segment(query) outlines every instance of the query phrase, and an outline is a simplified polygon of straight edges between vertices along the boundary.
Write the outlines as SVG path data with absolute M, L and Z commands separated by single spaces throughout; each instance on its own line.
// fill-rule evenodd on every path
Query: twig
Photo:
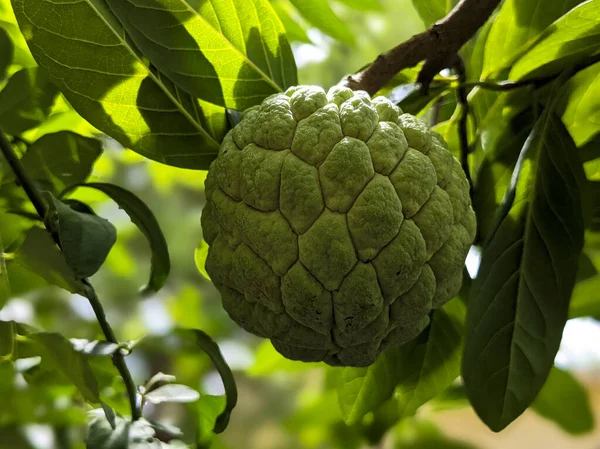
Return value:
M 8 163 L 40 217 L 44 220 L 47 209 L 47 204 L 36 187 L 33 182 L 29 177 L 1 127 L 0 128 L 0 150 L 5 157 Z M 106 318 L 104 310 L 93 287 L 88 279 L 81 279 L 82 289 L 81 294 L 88 299 L 107 341 L 121 346 Z M 112 360 L 124 381 L 127 391 L 131 408 L 132 416 L 132 420 L 138 420 L 141 416 L 141 410 L 138 399 L 136 386 L 129 370 L 126 364 L 123 353 L 119 350 L 113 354 Z M 59 248 L 61 247 L 60 241 L 56 233 L 51 229 L 46 228 Z
M 477 31 L 486 22 L 501 0 L 461 0 L 449 14 L 424 32 L 416 35 L 389 51 L 378 56 L 375 61 L 360 73 L 348 76 L 343 80 L 342 84 L 355 90 L 364 90 L 373 95 L 403 69 L 415 66 L 422 61 L 426 61 L 421 70 L 418 79 L 426 91 L 429 84 L 433 78 L 439 71 L 448 66 L 460 49 Z
M 457 54 L 453 63 L 453 67 L 457 74 L 460 84 L 456 90 L 457 102 L 459 106 L 458 134 L 461 158 L 461 165 L 468 181 L 470 194 L 473 199 L 473 184 L 470 171 L 469 160 L 469 155 L 471 151 L 468 138 L 468 121 L 469 113 L 468 94 L 467 89 L 464 85 L 466 78 L 466 71 L 464 61 Z

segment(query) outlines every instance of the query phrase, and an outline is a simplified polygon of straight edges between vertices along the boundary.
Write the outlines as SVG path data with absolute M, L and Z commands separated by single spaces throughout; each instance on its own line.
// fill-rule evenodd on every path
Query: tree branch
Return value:
M 343 80 L 342 84 L 354 90 L 364 90 L 373 95 L 399 72 L 406 68 L 412 67 L 425 60 L 418 79 L 425 91 L 433 78 L 439 71 L 451 65 L 454 57 L 465 43 L 469 40 L 486 21 L 500 2 L 500 0 L 461 0 L 447 16 L 434 24 L 427 30 L 412 37 L 403 43 L 385 53 L 378 56 L 374 62 L 361 72 L 355 75 L 349 75 Z

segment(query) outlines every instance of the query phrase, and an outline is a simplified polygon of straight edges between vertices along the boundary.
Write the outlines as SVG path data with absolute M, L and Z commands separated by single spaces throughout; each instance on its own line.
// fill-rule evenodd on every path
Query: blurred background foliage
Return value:
M 491 434 L 469 408 L 460 384 L 420 409 L 416 415 L 397 422 L 400 405 L 392 398 L 355 426 L 344 425 L 333 381 L 340 371 L 320 365 L 302 364 L 282 359 L 270 344 L 241 330 L 230 320 L 222 308 L 218 292 L 196 267 L 195 245 L 202 240 L 200 217 L 204 202 L 203 183 L 207 172 L 174 168 L 150 161 L 124 148 L 103 135 L 104 151 L 95 164 L 89 181 L 110 182 L 127 188 L 139 196 L 154 212 L 164 232 L 171 254 L 171 275 L 161 292 L 141 298 L 138 290 L 147 282 L 150 254 L 147 241 L 123 211 L 101 193 L 91 189 L 79 189 L 70 197 L 86 202 L 118 228 L 118 239 L 103 268 L 91 279 L 120 339 L 134 341 L 146 335 L 127 360 L 138 384 L 160 371 L 176 374 L 178 381 L 209 395 L 223 394 L 221 381 L 206 355 L 172 350 L 172 341 L 159 338 L 177 325 L 205 330 L 218 342 L 238 381 L 240 399 L 227 431 L 214 439 L 214 449 L 387 448 L 391 449 L 578 448 L 594 449 L 600 447 L 600 432 L 589 433 L 588 414 L 551 402 L 537 406 L 539 414 L 529 411 L 501 435 Z M 419 9 L 419 0 L 351 0 L 329 1 L 330 11 L 318 17 L 311 16 L 311 4 L 327 0 L 271 0 L 289 34 L 299 71 L 299 83 L 329 87 L 381 53 L 426 28 L 435 18 Z M 18 29 L 8 0 L 0 0 L 0 41 L 9 36 L 15 46 L 12 55 L 0 54 L 0 122 L 9 134 L 20 135 L 25 142 L 35 142 L 52 132 L 71 131 L 84 136 L 98 136 L 98 132 L 78 116 L 39 72 Z M 72 404 L 73 387 L 47 373 L 28 373 L 28 383 L 15 383 L 12 368 L 0 363 L 0 449 L 66 449 L 65 442 L 73 424 L 84 424 L 84 412 Z M 1 320 L 12 320 L 71 337 L 91 340 L 102 338 L 93 313 L 86 299 L 52 286 L 31 271 L 18 271 L 0 279 Z M 600 331 L 593 320 L 570 321 L 557 363 L 583 381 L 589 392 L 568 390 L 570 394 L 588 396 L 596 417 L 600 411 L 600 385 L 593 376 L 600 370 L 600 350 L 590 342 L 600 340 Z M 104 358 L 93 364 L 96 374 L 107 379 L 103 393 L 115 410 L 127 411 L 121 383 L 110 384 L 116 372 Z M 11 238 L 16 235 L 15 220 L 4 203 L 0 212 L 1 250 L 10 255 Z M 151 414 L 184 426 L 185 406 L 172 404 L 151 409 Z M 449 118 L 456 105 L 452 94 L 438 108 L 438 122 Z M 562 414 L 575 421 L 568 429 L 544 418 Z M 25 69 L 21 82 L 31 90 L 21 88 L 11 75 Z M 3 189 L 8 187 L 8 173 L 0 172 Z M 432 84 L 432 94 L 444 93 L 444 88 Z M 419 99 L 418 112 L 432 99 Z M 405 90 L 395 94 L 406 97 L 414 93 Z M 15 366 L 16 370 L 28 371 L 26 366 Z M 10 101 L 2 100 L 2 95 L 10 95 Z M 478 68 L 471 68 L 476 79 Z M 196 255 L 201 259 L 202 245 Z

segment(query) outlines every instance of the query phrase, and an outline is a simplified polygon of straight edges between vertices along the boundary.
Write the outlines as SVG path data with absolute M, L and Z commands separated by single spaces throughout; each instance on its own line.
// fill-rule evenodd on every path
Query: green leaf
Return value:
M 42 278 L 49 283 L 60 287 L 73 293 L 79 291 L 80 286 L 72 270 L 67 263 L 63 254 L 57 247 L 55 243 L 47 231 L 37 227 L 33 227 L 27 233 L 26 238 L 16 254 L 14 259 L 8 264 L 8 269 L 12 293 L 15 294 L 15 283 L 13 280 L 13 269 L 12 264 L 22 268 L 38 277 Z M 27 287 L 36 287 L 35 283 Z M 27 278 L 28 282 L 32 282 L 30 278 Z
M 48 116 L 57 92 L 56 88 L 45 71 L 36 67 L 23 69 L 13 74 L 6 85 L 0 92 L 0 126 L 10 135 L 19 135 L 25 131 L 40 125 Z
M 174 403 L 188 403 L 195 402 L 200 398 L 200 394 L 195 390 L 185 385 L 177 384 L 167 384 L 169 385 L 164 385 L 157 388 L 144 395 L 145 400 L 153 404 L 158 404 L 167 402 Z
M 489 122 L 482 128 L 483 158 L 477 171 L 473 200 L 473 206 L 477 216 L 478 232 L 483 242 L 492 229 L 497 211 L 509 186 L 513 170 L 517 161 L 520 150 L 523 146 L 535 123 L 534 115 L 532 109 L 527 109 L 522 112 L 517 108 L 511 108 L 509 102 L 499 101 L 490 112 L 497 110 L 496 116 L 490 116 Z
M 482 78 L 486 78 L 503 69 L 507 68 L 535 42 L 538 35 L 549 25 L 583 0 L 506 0 L 494 21 L 487 39 L 486 43 L 482 73 Z
M 327 0 L 289 0 L 304 18 L 314 26 L 330 36 L 346 44 L 353 45 L 355 41 L 354 35 L 344 22 L 333 12 L 329 5 Z
M 569 312 L 569 318 L 576 318 L 589 316 L 600 320 L 600 232 L 587 230 L 585 236 L 585 244 L 584 248 L 588 261 L 587 273 L 583 276 L 580 275 L 587 268 L 581 262 L 579 265 L 579 278 L 573 290 Z
M 80 280 L 89 277 L 96 273 L 104 262 L 110 250 L 116 241 L 116 229 L 108 220 L 93 214 L 77 212 L 48 193 L 46 193 L 49 209 L 46 221 L 50 229 L 56 230 L 66 262 Z
M 471 403 L 482 420 L 494 431 L 500 431 L 522 413 L 533 401 L 545 382 L 559 346 L 577 270 L 577 264 L 583 244 L 583 222 L 580 189 L 584 175 L 575 145 L 561 122 L 548 107 L 535 126 L 521 152 L 507 199 L 514 193 L 512 204 L 483 249 L 482 260 L 469 303 L 466 340 L 462 373 Z
M 274 348 L 270 340 L 266 340 L 259 345 L 255 353 L 255 359 L 253 365 L 245 372 L 250 376 L 269 376 L 276 373 L 294 373 L 305 372 L 312 368 L 319 368 L 325 366 L 321 363 L 317 363 L 296 361 L 285 358 Z
M 490 31 L 495 19 L 495 14 L 493 14 L 486 22 L 476 35 L 472 52 L 470 57 L 466 59 L 466 63 L 467 79 L 472 80 L 478 80 L 482 72 L 484 60 L 484 56 L 485 48 Z
M 202 395 L 197 403 L 196 407 L 198 419 L 197 420 L 197 433 L 196 440 L 198 449 L 208 449 L 211 445 L 213 437 L 213 430 L 215 427 L 218 417 L 224 412 L 226 405 L 226 397 L 222 396 Z
M 28 175 L 36 183 L 39 188 L 50 192 L 54 195 L 58 195 L 65 189 L 71 186 L 85 181 L 91 173 L 94 164 L 102 152 L 102 144 L 100 140 L 86 137 L 67 131 L 62 131 L 57 133 L 45 135 L 30 145 L 21 159 L 22 164 Z M 3 179 L 1 184 L 14 182 L 15 177 L 11 174 Z
M 14 45 L 10 36 L 8 32 L 4 28 L 0 28 L 0 82 L 4 80 L 8 68 L 11 64 L 13 59 L 14 53 Z
M 413 415 L 419 407 L 448 388 L 459 375 L 465 312 L 464 303 L 455 299 L 434 313 L 430 327 L 416 339 L 399 347 L 386 350 L 373 365 L 365 368 L 344 368 L 340 380 L 338 388 L 339 401 L 344 421 L 348 425 L 356 424 L 368 413 L 374 410 L 391 397 L 395 389 L 404 405 L 402 416 Z
M 422 111 L 435 102 L 439 98 L 448 92 L 446 85 L 434 81 L 430 86 L 427 95 L 423 95 L 421 91 L 421 87 L 420 83 L 411 83 L 400 86 L 392 90 L 388 96 L 391 101 L 399 106 L 403 112 L 415 115 L 420 115 Z
M 458 0 L 412 0 L 412 4 L 417 11 L 426 28 L 429 28 L 432 24 L 446 16 L 458 2 Z
M 460 370 L 466 310 L 465 306 L 460 299 L 454 299 L 438 310 L 434 312 L 426 344 L 419 347 L 419 353 L 414 356 L 420 361 L 411 363 L 413 367 L 410 372 L 397 386 L 397 391 L 400 395 L 400 400 L 405 403 L 402 416 L 412 416 L 419 407 L 443 392 L 460 376 Z
M 305 28 L 301 25 L 297 19 L 293 17 L 295 12 L 290 4 L 284 0 L 272 0 L 271 4 L 285 28 L 287 35 L 290 41 L 296 41 L 306 43 L 311 43 L 311 39 L 307 36 Z
M 196 267 L 201 274 L 204 278 L 210 281 L 210 277 L 205 267 L 206 261 L 208 254 L 209 245 L 207 244 L 205 240 L 201 240 L 196 249 L 194 255 L 194 259 Z
M 380 355 L 374 364 L 364 368 L 354 368 L 348 367 L 343 369 L 338 386 L 338 398 L 343 420 L 348 425 L 352 425 L 357 423 L 368 413 L 374 410 L 391 397 L 398 382 L 405 374 L 401 361 L 410 359 L 416 351 L 417 345 L 414 340 L 397 348 L 390 348 Z
M 75 350 L 70 342 L 65 337 L 58 333 L 40 332 L 27 335 L 28 339 L 36 343 L 41 350 L 40 355 L 44 362 L 50 363 L 73 383 L 83 395 L 87 401 L 99 404 L 100 400 L 97 381 L 85 355 Z
M 224 110 L 215 106 L 203 108 L 201 102 L 177 88 L 169 79 L 152 67 L 131 43 L 118 21 L 110 11 L 103 0 L 87 0 L 80 2 L 65 0 L 41 3 L 37 0 L 13 0 L 12 4 L 22 30 L 38 63 L 47 70 L 74 109 L 94 126 L 117 140 L 123 145 L 153 160 L 180 167 L 206 169 L 218 151 L 220 138 L 226 129 L 219 129 L 219 136 L 211 135 L 209 129 L 217 123 L 225 124 Z M 48 17 L 60 17 L 61 20 L 47 20 Z
M 16 332 L 15 323 L 11 321 L 0 321 L 0 364 L 12 358 L 15 348 L 15 341 L 14 341 Z
M 233 374 L 229 366 L 223 357 L 221 352 L 218 346 L 210 336 L 200 330 L 194 329 L 178 329 L 175 333 L 185 340 L 192 341 L 208 355 L 212 361 L 220 376 L 223 383 L 227 398 L 225 408 L 216 421 L 214 429 L 214 433 L 220 433 L 225 430 L 229 422 L 230 416 L 237 403 L 237 388 Z
M 88 183 L 80 186 L 96 189 L 106 194 L 120 206 L 128 215 L 132 221 L 144 235 L 148 241 L 152 253 L 150 278 L 148 284 L 143 288 L 143 292 L 158 291 L 164 286 L 170 271 L 170 258 L 166 240 L 158 222 L 155 216 L 149 207 L 133 193 L 121 187 L 112 184 L 104 183 Z
M 509 78 L 516 80 L 544 76 L 554 74 L 567 67 L 581 62 L 587 57 L 597 53 L 600 49 L 600 23 L 597 19 L 600 15 L 600 0 L 591 0 L 579 5 L 557 20 L 543 31 L 532 48 L 522 56 L 511 69 Z
M 565 431 L 573 435 L 588 433 L 594 429 L 594 416 L 591 408 L 590 399 L 584 386 L 571 374 L 567 371 L 554 367 L 550 372 L 548 378 L 538 396 L 532 404 L 532 408 L 540 415 L 554 422 Z
M 344 4 L 351 8 L 362 11 L 380 11 L 383 9 L 380 0 L 338 0 L 339 2 Z
M 109 5 L 137 46 L 158 69 L 186 91 L 213 104 L 241 110 L 260 103 L 266 97 L 298 83 L 295 64 L 283 27 L 268 0 L 213 0 L 209 2 L 190 2 L 186 0 L 106 0 Z
M 600 131 L 598 124 L 600 120 L 600 62 L 581 71 L 566 82 L 561 90 L 557 106 L 557 113 L 562 115 L 562 119 L 577 146 L 581 146 L 591 141 Z

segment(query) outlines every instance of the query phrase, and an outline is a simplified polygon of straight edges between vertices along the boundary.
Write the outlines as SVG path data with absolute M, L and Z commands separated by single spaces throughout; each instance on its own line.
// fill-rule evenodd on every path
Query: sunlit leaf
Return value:
M 92 341 L 84 339 L 75 339 L 71 338 L 70 341 L 76 351 L 81 352 L 87 355 L 96 356 L 111 356 L 119 350 L 119 345 L 110 342 L 104 341 L 98 341 L 96 340 Z
M 583 0 L 509 0 L 505 1 L 490 30 L 486 43 L 482 73 L 482 77 L 485 78 L 504 68 L 508 68 L 516 59 L 531 47 L 540 33 L 555 20 L 583 1 Z
M 307 35 L 306 31 L 302 25 L 293 16 L 294 13 L 293 8 L 286 0 L 272 0 L 271 4 L 285 28 L 287 35 L 290 41 L 296 41 L 306 43 L 311 43 L 310 39 Z
M 3 81 L 5 77 L 7 69 L 12 62 L 14 54 L 14 45 L 10 36 L 5 29 L 0 27 L 0 81 Z
M 435 22 L 446 16 L 458 2 L 458 0 L 412 0 L 412 4 L 417 11 L 425 26 L 428 28 Z
M 345 23 L 333 12 L 329 5 L 327 0 L 290 0 L 291 2 L 305 19 L 317 28 L 325 33 L 346 44 L 354 44 L 355 39 L 352 33 Z
M 57 92 L 56 88 L 45 71 L 36 67 L 21 70 L 12 75 L 5 87 L 0 92 L 0 124 L 6 133 L 13 135 L 19 135 L 25 131 L 39 125 L 47 118 Z
M 579 146 L 589 142 L 600 132 L 599 124 L 600 122 L 600 62 L 581 71 L 566 82 L 561 91 L 557 107 L 557 113 L 562 114 L 562 119 L 574 141 Z
M 270 340 L 266 340 L 259 345 L 256 351 L 253 365 L 247 370 L 247 374 L 251 376 L 268 376 L 277 373 L 295 373 L 304 372 L 312 368 L 318 368 L 324 365 L 320 363 L 309 363 L 291 360 L 284 357 L 274 348 Z
M 368 11 L 382 11 L 382 5 L 380 0 L 338 0 L 339 2 L 344 4 L 352 8 L 357 10 Z
M 600 13 L 600 1 L 592 0 L 584 3 L 574 8 L 543 31 L 532 48 L 520 58 L 512 68 L 509 77 L 514 80 L 543 76 L 557 73 L 568 66 L 573 65 L 600 51 L 600 24 L 598 20 Z
M 194 98 L 178 89 L 170 80 L 150 66 L 126 36 L 120 24 L 102 0 L 91 0 L 80 2 L 61 0 L 40 3 L 36 0 L 13 0 L 13 6 L 21 28 L 39 64 L 47 69 L 54 81 L 74 108 L 94 126 L 117 140 L 123 145 L 151 159 L 171 165 L 193 168 L 206 168 L 216 155 L 220 136 L 212 136 L 207 129 L 213 120 Z M 224 109 L 212 109 L 209 113 L 224 116 Z M 60 17 L 61 20 L 46 20 L 50 16 Z
M 208 251 L 209 245 L 203 240 L 201 240 L 196 249 L 194 254 L 194 258 L 196 267 L 201 274 L 206 279 L 210 281 L 210 277 L 205 267 Z
M 551 371 L 542 389 L 532 405 L 532 409 L 542 416 L 556 423 L 560 428 L 573 435 L 583 434 L 592 431 L 594 427 L 594 416 L 591 408 L 590 399 L 584 385 L 568 372 L 555 367 Z
M 528 407 L 541 389 L 553 364 L 565 323 L 583 241 L 583 222 L 580 189 L 584 175 L 575 145 L 562 123 L 548 107 L 536 124 L 522 150 L 510 190 L 515 196 L 511 206 L 484 248 L 481 263 L 469 303 L 466 340 L 462 373 L 471 403 L 482 420 L 494 431 L 502 430 Z
M 189 93 L 215 104 L 241 110 L 259 103 L 268 95 L 281 91 L 297 83 L 295 63 L 281 23 L 267 0 L 213 0 L 209 2 L 190 2 L 186 0 L 146 0 L 140 1 L 106 0 L 109 5 L 135 43 L 156 67 Z

